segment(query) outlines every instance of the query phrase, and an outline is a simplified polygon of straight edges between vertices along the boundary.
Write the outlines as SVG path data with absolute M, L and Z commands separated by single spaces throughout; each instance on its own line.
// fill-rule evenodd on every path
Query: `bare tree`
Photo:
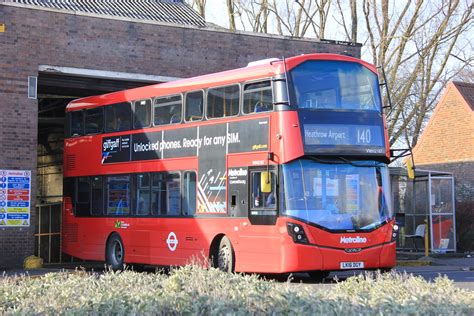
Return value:
M 462 82 L 473 83 L 474 83 L 474 69 L 471 67 L 466 67 L 457 74 L 454 78 L 454 79 Z
M 186 2 L 192 6 L 193 8 L 197 9 L 197 12 L 205 19 L 206 1 L 207 0 L 187 0 Z
M 395 143 L 406 132 L 406 142 L 413 147 L 417 142 L 421 131 L 441 92 L 445 82 L 451 79 L 461 70 L 473 62 L 472 57 L 460 65 L 447 69 L 448 63 L 452 58 L 452 54 L 459 50 L 458 41 L 461 34 L 468 31 L 472 26 L 473 17 L 472 15 L 473 3 L 462 5 L 460 0 L 445 0 L 434 3 L 421 0 L 414 2 L 408 0 L 403 3 L 386 0 L 377 1 L 373 0 L 364 0 L 362 6 L 364 19 L 368 37 L 368 44 L 373 63 L 384 67 L 387 75 L 387 80 L 392 97 L 393 109 L 388 116 L 388 126 L 391 144 Z M 384 96 L 384 103 L 388 102 Z
M 315 37 L 320 39 L 325 37 L 325 31 L 332 0 L 293 0 L 295 1 L 286 0 L 278 6 L 276 1 L 273 1 L 273 5 L 269 7 L 277 21 L 277 25 L 280 25 L 280 34 L 288 33 L 292 36 L 298 37 L 302 37 L 306 36 L 310 27 L 313 32 Z
M 271 32 L 269 29 L 269 13 L 270 15 L 268 0 L 262 0 L 258 1 L 252 0 L 236 0 L 234 3 L 235 15 L 240 17 L 240 22 L 243 29 L 245 30 L 246 26 L 250 26 L 250 29 L 254 32 L 267 33 Z
M 282 35 L 288 35 L 296 37 L 302 37 L 306 36 L 312 32 L 312 36 L 319 38 L 323 38 L 324 36 L 332 0 L 233 0 L 234 15 L 240 16 L 243 29 L 248 25 L 253 32 L 276 33 Z
M 349 23 L 346 19 L 345 13 L 343 8 L 347 5 L 340 0 L 336 0 L 337 10 L 333 16 L 334 20 L 343 27 L 345 36 L 345 40 L 347 40 L 353 43 L 357 43 L 358 25 L 357 3 L 356 0 L 350 0 L 349 2 L 351 10 L 350 15 L 350 26 L 348 25 Z
M 233 0 L 226 0 L 228 14 L 229 22 L 229 28 L 231 31 L 235 31 L 236 30 L 235 15 L 235 1 Z
M 357 41 L 357 24 L 358 20 L 357 11 L 357 5 L 356 0 L 350 0 L 351 12 L 351 35 L 350 40 L 354 43 L 358 42 Z

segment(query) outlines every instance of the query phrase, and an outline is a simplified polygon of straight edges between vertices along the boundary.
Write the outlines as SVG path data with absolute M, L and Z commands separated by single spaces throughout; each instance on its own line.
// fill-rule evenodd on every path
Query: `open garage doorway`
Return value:
M 144 75 L 62 67 L 40 66 L 37 82 L 38 120 L 37 180 L 37 206 L 38 222 L 35 232 L 35 254 L 43 259 L 45 263 L 56 263 L 62 261 L 61 252 L 61 214 L 63 166 L 63 145 L 65 130 L 65 109 L 67 104 L 74 99 L 144 86 L 160 82 L 170 81 L 176 78 Z

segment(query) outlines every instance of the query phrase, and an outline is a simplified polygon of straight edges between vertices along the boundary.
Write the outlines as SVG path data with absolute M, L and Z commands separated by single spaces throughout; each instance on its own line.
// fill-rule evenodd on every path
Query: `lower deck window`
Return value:
M 152 181 L 152 199 L 151 199 L 153 215 L 164 215 L 175 216 L 180 215 L 181 203 L 180 181 L 180 177 L 179 173 L 154 173 Z
M 75 216 L 118 216 L 122 215 L 129 216 L 185 216 L 194 215 L 196 211 L 197 191 L 196 171 L 184 171 L 182 172 L 170 172 L 140 173 L 121 175 L 81 177 L 65 179 L 65 196 L 73 196 Z
M 196 210 L 196 173 L 191 171 L 192 172 L 185 172 L 183 178 L 183 192 L 182 197 L 183 211 L 183 215 L 194 215 Z
M 150 174 L 146 173 L 141 174 L 136 174 L 136 186 L 135 209 L 135 214 L 141 216 L 149 215 L 150 211 L 151 200 L 150 183 Z
M 90 185 L 89 178 L 87 177 L 81 177 L 77 178 L 77 191 L 75 210 L 76 208 L 76 215 L 80 216 L 89 215 L 90 213 Z
M 103 201 L 103 184 L 102 177 L 98 176 L 91 178 L 91 185 L 92 189 L 91 196 L 91 214 L 94 215 L 102 215 L 104 206 Z
M 119 176 L 109 176 L 107 179 L 107 215 L 126 215 L 130 214 L 130 175 L 121 175 Z

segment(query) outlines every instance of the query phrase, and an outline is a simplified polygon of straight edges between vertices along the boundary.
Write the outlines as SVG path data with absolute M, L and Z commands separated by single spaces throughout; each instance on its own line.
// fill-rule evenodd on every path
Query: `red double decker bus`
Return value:
M 309 54 L 290 58 L 257 61 L 244 68 L 76 100 L 67 105 L 67 135 L 64 148 L 64 184 L 63 251 L 76 258 L 105 261 L 116 270 L 126 264 L 183 265 L 204 254 L 215 266 L 227 271 L 272 273 L 307 272 L 318 280 L 334 270 L 389 268 L 395 266 L 395 239 L 397 231 L 391 208 L 388 167 L 390 154 L 376 69 L 372 65 L 351 57 L 329 54 Z

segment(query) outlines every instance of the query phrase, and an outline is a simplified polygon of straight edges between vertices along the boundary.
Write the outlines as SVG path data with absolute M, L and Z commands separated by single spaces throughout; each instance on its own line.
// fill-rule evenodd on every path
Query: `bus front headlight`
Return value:
M 287 229 L 288 233 L 293 239 L 294 243 L 308 244 L 308 240 L 304 230 L 302 226 L 298 224 L 289 222 L 287 224 Z

